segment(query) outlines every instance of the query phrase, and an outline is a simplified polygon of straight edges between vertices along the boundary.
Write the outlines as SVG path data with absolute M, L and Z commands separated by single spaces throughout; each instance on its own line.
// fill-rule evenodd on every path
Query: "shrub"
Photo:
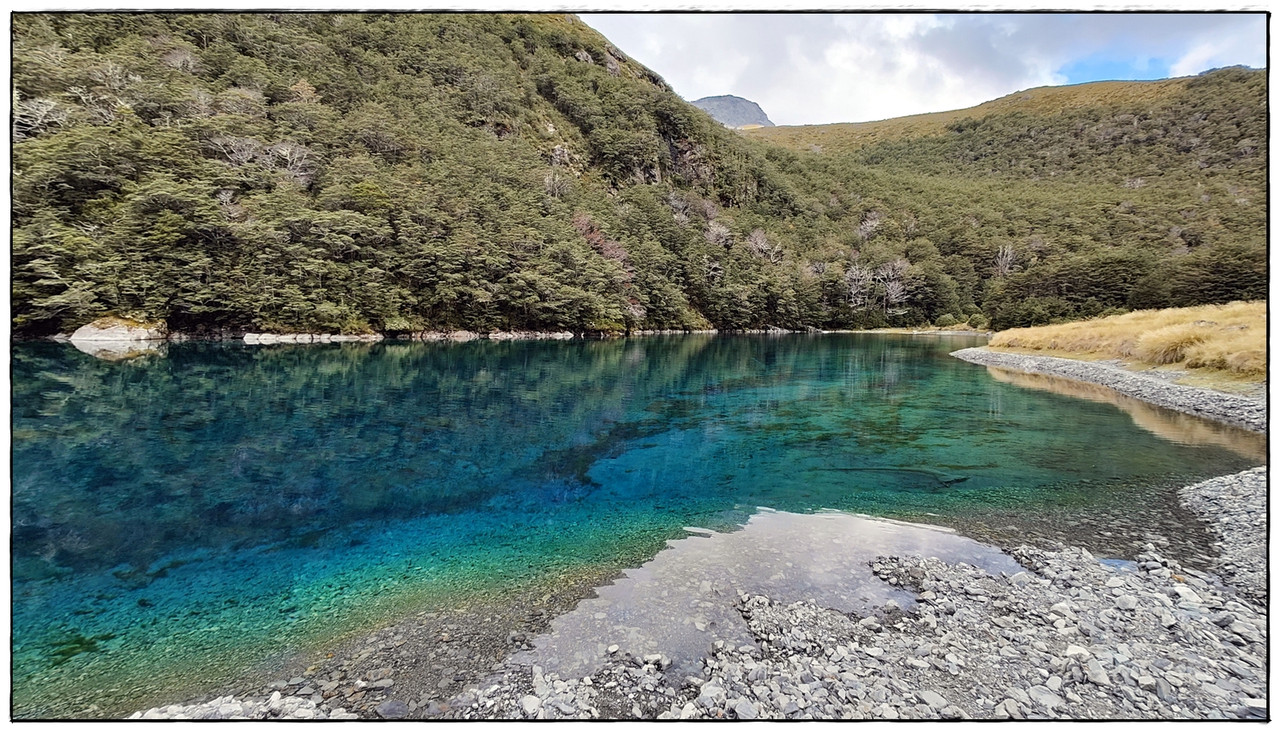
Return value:
M 1265 349 L 1251 349 L 1226 356 L 1225 361 L 1227 370 L 1243 374 L 1265 377 L 1267 369 L 1267 353 Z
M 985 328 L 988 324 L 989 321 L 985 315 L 981 313 L 973 313 L 968 319 L 968 325 L 975 328 Z
M 382 332 L 406 332 L 419 331 L 425 329 L 425 325 L 419 318 L 394 315 L 384 319 L 383 324 Z
M 1250 378 L 1260 378 L 1266 376 L 1266 301 L 1173 309 L 1136 311 L 1120 315 L 1058 325 L 1001 331 L 991 338 L 989 346 L 1088 354 L 1136 361 L 1150 365 L 1177 363 L 1189 369 L 1209 369 L 1233 373 Z
M 955 325 L 960 321 L 953 315 L 949 313 L 941 315 L 935 322 L 935 325 L 939 327 L 949 327 Z
M 1074 310 L 1072 304 L 1058 296 L 1033 296 L 1017 301 L 1007 302 L 999 306 L 993 315 L 992 323 L 995 328 L 1002 330 L 1011 328 L 1028 327 L 1060 322 L 1069 319 Z

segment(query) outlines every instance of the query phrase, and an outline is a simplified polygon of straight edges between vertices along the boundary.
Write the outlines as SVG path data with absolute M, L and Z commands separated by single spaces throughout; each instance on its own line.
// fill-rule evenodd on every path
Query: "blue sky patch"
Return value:
M 1115 55 L 1102 53 L 1076 60 L 1059 68 L 1058 73 L 1066 77 L 1066 84 L 1075 84 L 1096 81 L 1119 80 L 1150 80 L 1166 78 L 1170 75 L 1171 62 L 1164 59 L 1142 58 L 1122 58 Z

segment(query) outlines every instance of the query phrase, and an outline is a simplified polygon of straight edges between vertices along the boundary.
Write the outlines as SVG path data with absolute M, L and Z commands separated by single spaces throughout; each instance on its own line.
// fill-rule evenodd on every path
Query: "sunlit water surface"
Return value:
M 809 336 L 677 336 L 605 341 L 351 344 L 255 347 L 226 344 L 171 344 L 160 353 L 121 361 L 103 360 L 59 344 L 19 344 L 13 348 L 13 701 L 15 717 L 122 714 L 231 677 L 244 669 L 415 610 L 588 565 L 634 566 L 691 525 L 731 532 L 763 507 L 800 514 L 829 509 L 945 525 L 987 541 L 1060 540 L 1087 546 L 1101 556 L 1129 557 L 1148 539 L 1194 565 L 1210 553 L 1207 536 L 1172 498 L 1177 485 L 1259 464 L 1263 438 L 1155 410 L 1142 411 L 1002 378 L 946 355 L 978 338 L 830 334 Z

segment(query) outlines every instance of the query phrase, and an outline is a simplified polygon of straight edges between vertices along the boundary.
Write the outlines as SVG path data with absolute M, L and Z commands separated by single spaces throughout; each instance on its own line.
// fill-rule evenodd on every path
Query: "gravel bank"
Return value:
M 1179 492 L 1179 499 L 1208 523 L 1216 536 L 1220 555 L 1215 567 L 1221 575 L 1243 593 L 1263 604 L 1267 596 L 1267 467 L 1263 466 L 1232 475 L 1224 476 L 1183 488 Z
M 488 684 L 444 704 L 442 715 L 455 718 L 572 719 L 609 718 L 714 719 L 1258 719 L 1266 717 L 1266 620 L 1259 607 L 1237 598 L 1232 592 L 1149 551 L 1132 567 L 1104 565 L 1082 550 L 1043 551 L 1021 546 L 1010 553 L 1028 570 L 997 578 L 966 564 L 950 564 L 932 559 L 889 557 L 876 560 L 871 567 L 885 581 L 917 591 L 921 605 L 910 615 L 891 605 L 867 616 L 845 615 L 807 602 L 781 605 L 761 596 L 740 596 L 738 606 L 760 648 L 718 646 L 704 661 L 705 678 L 668 676 L 663 655 L 613 658 L 599 671 L 583 678 L 561 679 L 533 667 L 511 667 Z
M 994 576 L 969 564 L 911 557 L 881 557 L 871 562 L 871 570 L 884 582 L 912 591 L 920 600 L 913 612 L 903 612 L 895 601 L 863 613 L 839 613 L 809 601 L 785 604 L 757 595 L 739 594 L 736 605 L 756 645 L 732 645 L 717 641 L 695 674 L 678 674 L 664 653 L 634 657 L 613 647 L 600 668 L 580 677 L 562 678 L 511 659 L 495 666 L 492 675 L 460 693 L 436 693 L 424 705 L 376 674 L 360 677 L 355 686 L 379 691 L 360 718 L 523 719 L 1258 719 L 1267 717 L 1267 626 L 1262 607 L 1205 575 L 1159 556 L 1150 545 L 1135 563 L 1100 562 L 1083 549 L 1040 550 L 1022 546 L 1008 552 L 1026 570 Z M 133 718 L 351 719 L 334 682 L 302 677 L 290 679 L 284 692 L 148 710 Z
M 980 347 L 954 351 L 951 356 L 976 364 L 1012 369 L 1029 373 L 1046 374 L 1099 384 L 1144 401 L 1185 413 L 1259 432 L 1266 432 L 1267 406 L 1265 399 L 1256 399 L 1170 383 L 1158 377 L 1132 372 L 1111 364 L 1050 357 L 996 352 Z

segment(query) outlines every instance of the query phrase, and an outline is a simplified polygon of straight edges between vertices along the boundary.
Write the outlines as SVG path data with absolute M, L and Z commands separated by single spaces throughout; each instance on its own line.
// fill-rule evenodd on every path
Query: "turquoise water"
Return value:
M 1178 527 L 1187 518 L 1167 499 L 1169 487 L 1256 464 L 1230 444 L 1260 439 L 1243 433 L 1182 442 L 1143 428 L 1119 408 L 1001 381 L 946 354 L 978 339 L 828 333 L 814 336 L 675 336 L 606 341 L 347 344 L 255 347 L 232 344 L 171 344 L 164 355 L 110 363 L 58 344 L 19 344 L 13 348 L 12 547 L 14 715 L 22 718 L 126 713 L 195 685 L 216 683 L 247 667 L 415 608 L 584 566 L 624 563 L 653 554 L 687 525 L 732 528 L 761 507 L 797 512 L 836 509 L 992 530 L 1061 515 L 1075 543 L 1115 546 L 1106 517 L 1142 515 L 1142 525 Z

